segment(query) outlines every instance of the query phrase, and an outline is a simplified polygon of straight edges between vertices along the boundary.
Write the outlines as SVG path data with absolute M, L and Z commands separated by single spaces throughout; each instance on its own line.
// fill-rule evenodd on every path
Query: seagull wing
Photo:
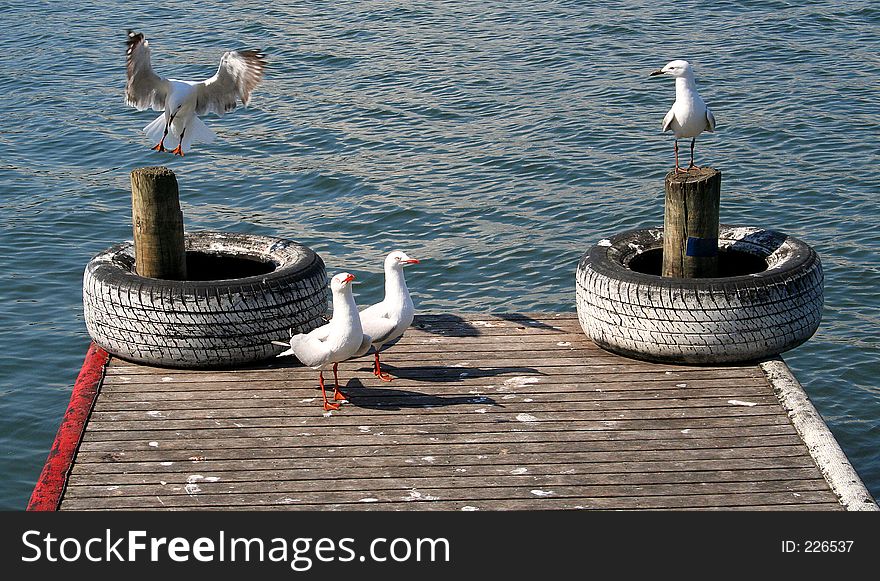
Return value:
M 143 34 L 129 31 L 127 43 L 127 71 L 126 104 L 135 107 L 139 110 L 150 108 L 157 111 L 163 111 L 165 107 L 165 101 L 170 88 L 168 81 L 158 76 L 153 70 L 151 64 L 149 44 Z
M 290 353 L 296 356 L 299 361 L 305 365 L 313 368 L 317 368 L 326 364 L 329 360 L 332 353 L 329 345 L 326 340 L 315 336 L 311 334 L 293 336 L 291 343 Z
M 258 51 L 228 51 L 222 56 L 219 67 L 215 75 L 198 85 L 198 94 L 195 114 L 202 115 L 211 112 L 221 115 L 236 108 L 238 99 L 246 106 L 252 91 L 262 79 L 266 63 L 264 55 Z
M 393 318 L 383 303 L 378 303 L 360 312 L 361 322 L 364 333 L 372 337 L 373 344 L 381 344 L 393 338 L 393 334 L 399 322 Z
M 662 123 L 662 131 L 665 132 L 669 130 L 675 118 L 674 113 L 674 108 L 671 108 L 665 116 Z
M 706 117 L 707 123 L 706 130 L 710 132 L 714 132 L 716 126 L 716 122 L 713 114 L 710 109 L 706 106 Z
M 364 333 L 361 344 L 356 353 L 352 357 L 354 358 L 359 357 L 367 353 L 371 349 L 373 341 L 372 337 Z
M 308 335 L 312 337 L 321 341 L 325 341 L 329 337 L 331 329 L 330 324 L 328 323 L 309 332 Z

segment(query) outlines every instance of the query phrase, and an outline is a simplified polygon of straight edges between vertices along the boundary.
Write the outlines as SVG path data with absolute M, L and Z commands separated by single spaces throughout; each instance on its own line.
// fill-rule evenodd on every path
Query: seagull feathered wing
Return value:
M 673 121 L 675 117 L 674 112 L 674 107 L 668 111 L 663 120 L 662 125 L 662 131 L 665 132 L 669 130 Z
M 715 117 L 707 105 L 706 110 L 707 125 L 706 130 L 710 132 L 714 132 L 716 125 Z
M 393 338 L 392 334 L 401 322 L 392 317 L 384 302 L 380 302 L 369 307 L 360 312 L 361 322 L 364 333 L 372 337 L 373 343 L 383 343 L 388 340 Z
M 129 31 L 127 43 L 127 71 L 126 104 L 141 110 L 149 108 L 158 111 L 163 111 L 169 90 L 169 83 L 154 72 L 152 68 L 149 44 L 142 34 Z
M 264 55 L 258 51 L 253 50 L 225 52 L 221 59 L 219 67 L 215 75 L 205 81 L 198 89 L 198 97 L 195 111 L 198 116 L 210 112 L 221 115 L 236 108 L 238 99 L 246 106 L 251 93 L 263 77 L 263 72 L 266 64 Z

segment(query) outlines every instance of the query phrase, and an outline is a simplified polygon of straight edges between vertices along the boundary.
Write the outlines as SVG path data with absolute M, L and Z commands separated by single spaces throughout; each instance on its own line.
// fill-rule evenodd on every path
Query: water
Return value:
M 128 172 L 137 167 L 167 164 L 179 177 L 186 227 L 287 236 L 311 246 L 325 258 L 330 274 L 345 269 L 359 274 L 358 300 L 363 303 L 379 299 L 383 254 L 398 246 L 424 262 L 406 274 L 420 312 L 522 312 L 574 310 L 574 272 L 579 258 L 594 242 L 624 229 L 662 224 L 662 179 L 672 162 L 672 139 L 658 130 L 674 95 L 673 82 L 647 74 L 674 58 L 688 58 L 696 68 L 698 87 L 718 119 L 718 131 L 697 141 L 697 162 L 723 170 L 722 221 L 782 230 L 805 240 L 819 252 L 826 271 L 826 304 L 822 326 L 810 341 L 785 356 L 872 494 L 880 497 L 880 364 L 880 235 L 876 226 L 880 213 L 880 93 L 880 8 L 875 1 L 774 1 L 678 2 L 672 12 L 653 2 L 497 2 L 373 1 L 261 7 L 250 2 L 138 4 L 88 1 L 0 2 L 0 508 L 23 509 L 46 458 L 89 341 L 82 318 L 80 279 L 90 256 L 131 236 Z M 220 139 L 181 158 L 154 153 L 139 130 L 157 115 L 124 106 L 126 29 L 146 32 L 157 71 L 181 78 L 208 78 L 226 49 L 262 47 L 272 63 L 249 108 L 206 120 Z

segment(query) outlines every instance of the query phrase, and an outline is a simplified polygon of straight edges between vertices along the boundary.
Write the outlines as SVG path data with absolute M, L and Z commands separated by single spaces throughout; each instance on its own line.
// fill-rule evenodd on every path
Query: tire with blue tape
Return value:
M 819 256 L 808 244 L 781 232 L 757 228 L 721 225 L 718 243 L 722 266 L 726 259 L 732 266 L 715 278 L 685 279 L 659 276 L 659 266 L 662 258 L 663 228 L 651 228 L 628 231 L 599 242 L 583 255 L 576 272 L 576 305 L 580 323 L 585 333 L 601 348 L 633 358 L 668 363 L 709 364 L 751 361 L 772 357 L 802 344 L 816 332 L 821 321 L 824 277 Z
M 225 232 L 193 232 L 185 235 L 188 280 L 165 280 L 142 277 L 136 273 L 134 246 L 131 241 L 118 244 L 96 255 L 86 266 L 83 281 L 83 304 L 86 327 L 94 342 L 113 355 L 130 361 L 162 367 L 195 368 L 229 367 L 254 363 L 271 358 L 284 349 L 271 342 L 288 340 L 291 333 L 307 332 L 325 323 L 329 294 L 324 261 L 305 245 L 281 238 Z

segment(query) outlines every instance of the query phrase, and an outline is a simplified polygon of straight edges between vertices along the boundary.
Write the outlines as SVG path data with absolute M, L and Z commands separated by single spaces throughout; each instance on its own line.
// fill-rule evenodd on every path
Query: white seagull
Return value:
M 178 146 L 169 152 L 182 156 L 193 142 L 210 143 L 216 136 L 197 116 L 212 112 L 221 115 L 236 108 L 238 99 L 246 106 L 251 93 L 261 80 L 266 62 L 263 53 L 253 50 L 225 52 L 221 58 L 219 67 L 215 75 L 210 78 L 200 82 L 162 78 L 152 70 L 149 43 L 142 34 L 129 31 L 127 43 L 127 71 L 126 104 L 141 110 L 149 108 L 165 112 L 142 129 L 152 141 L 159 141 L 152 149 L 162 152 L 167 151 L 164 142 L 169 133 L 178 139 Z
M 296 334 L 289 339 L 289 348 L 277 356 L 294 355 L 306 366 L 319 370 L 319 384 L 322 391 L 323 403 L 325 411 L 338 409 L 340 404 L 328 402 L 324 384 L 323 371 L 327 365 L 332 364 L 335 385 L 334 400 L 343 400 L 347 399 L 339 389 L 337 370 L 338 363 L 347 360 L 359 352 L 367 352 L 372 339 L 364 334 L 350 284 L 355 278 L 353 274 L 345 272 L 334 275 L 331 281 L 332 300 L 333 304 L 332 317 L 328 323 L 305 334 Z M 274 344 L 288 346 L 287 343 L 273 341 Z
M 373 372 L 380 380 L 393 381 L 389 374 L 381 372 L 379 353 L 384 345 L 401 336 L 412 323 L 414 315 L 414 306 L 407 287 L 403 270 L 406 265 L 419 264 L 419 260 L 410 257 L 402 251 L 394 251 L 388 254 L 384 262 L 385 282 L 385 300 L 368 307 L 359 313 L 363 332 L 372 338 L 372 346 L 375 350 L 374 368 Z
M 675 60 L 668 63 L 661 69 L 652 72 L 649 76 L 670 75 L 676 79 L 676 99 L 672 107 L 663 119 L 662 132 L 673 130 L 675 137 L 675 173 L 686 172 L 692 169 L 700 169 L 694 162 L 694 154 L 695 138 L 704 131 L 714 132 L 716 124 L 714 116 L 697 91 L 693 70 L 688 62 L 683 60 Z M 679 138 L 691 138 L 690 155 L 690 164 L 686 171 L 680 169 L 678 159 L 678 146 L 677 142 Z

